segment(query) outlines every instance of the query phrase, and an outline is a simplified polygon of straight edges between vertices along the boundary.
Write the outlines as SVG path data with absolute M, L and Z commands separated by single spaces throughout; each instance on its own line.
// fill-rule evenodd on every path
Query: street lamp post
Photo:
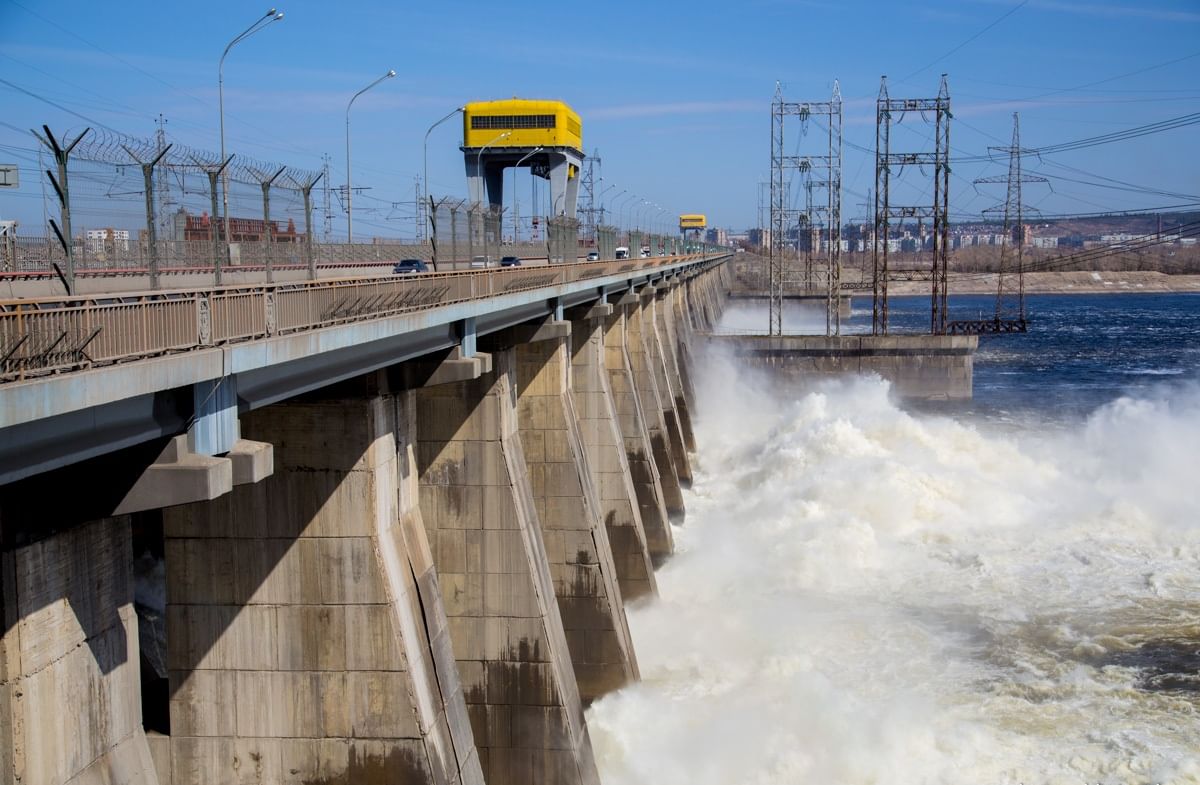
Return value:
M 538 146 L 517 161 L 514 167 L 513 202 L 513 224 L 514 232 L 513 239 L 514 245 L 518 242 L 519 226 L 519 200 L 517 184 L 517 172 L 521 164 L 530 157 L 544 149 L 542 146 Z
M 502 139 L 512 135 L 512 131 L 505 131 L 483 145 L 479 150 L 477 154 L 477 174 L 483 187 L 484 195 L 486 195 L 486 180 L 483 173 L 481 160 L 483 152 L 489 147 Z
M 622 206 L 621 211 L 622 217 L 622 222 L 628 229 L 632 229 L 632 222 L 634 218 L 633 213 L 633 209 L 640 199 L 641 198 L 631 193 L 633 199 Z M 628 216 L 626 218 L 626 212 L 628 212 Z
M 623 198 L 620 194 L 613 200 L 614 204 L 614 212 L 617 218 L 619 228 L 625 225 L 623 218 L 624 209 L 629 199 L 636 198 L 636 195 L 630 193 Z M 627 190 L 621 193 L 626 194 Z
M 427 149 L 429 136 L 435 128 L 452 117 L 456 114 L 464 111 L 466 107 L 457 107 L 429 127 L 425 134 L 423 148 L 424 176 L 424 208 L 427 212 L 427 220 L 426 224 L 427 232 L 432 232 L 432 206 L 430 206 L 428 172 L 428 164 Z
M 227 44 L 219 61 L 218 72 L 219 116 L 221 159 L 222 163 L 226 161 L 223 113 L 223 65 L 225 57 L 236 44 L 268 26 L 272 23 L 283 19 L 284 14 L 272 8 Z M 226 256 L 228 259 L 230 238 L 229 225 L 228 190 L 228 167 L 222 169 L 222 205 L 224 230 L 226 245 Z M 220 283 L 220 270 L 219 265 L 214 258 L 216 283 Z M 217 220 L 215 215 L 212 220 Z
M 599 210 L 600 214 L 600 224 L 604 223 L 605 210 L 603 206 L 603 197 L 608 191 L 613 189 L 616 185 L 611 185 L 603 189 L 597 198 L 600 200 L 600 206 Z
M 347 244 L 352 244 L 352 201 L 351 168 L 350 121 L 350 110 L 355 100 L 361 95 L 387 79 L 395 77 L 397 73 L 390 68 L 385 74 L 354 94 L 348 103 L 346 111 L 346 161 L 347 167 L 346 182 L 347 232 Z
M 486 197 L 486 180 L 483 175 L 481 159 L 484 151 L 493 144 L 512 135 L 512 131 L 505 131 L 487 142 L 480 148 L 477 154 L 477 175 L 480 179 L 481 189 Z M 490 265 L 490 260 L 486 251 L 486 223 L 482 228 L 482 235 L 481 239 L 485 247 L 485 267 Z M 468 231 L 471 231 L 471 222 L 469 217 L 468 222 Z

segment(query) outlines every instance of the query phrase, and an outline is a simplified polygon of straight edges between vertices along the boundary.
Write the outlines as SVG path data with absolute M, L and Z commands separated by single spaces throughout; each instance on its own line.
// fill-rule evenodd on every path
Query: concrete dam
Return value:
M 127 388 L 87 410 L 92 421 L 68 444 L 57 425 L 78 415 L 6 404 L 6 481 L 2 496 L 4 634 L 0 644 L 0 781 L 7 783 L 126 783 L 133 785 L 240 783 L 598 783 L 584 709 L 592 700 L 638 678 L 637 658 L 625 620 L 624 603 L 656 593 L 654 570 L 672 551 L 671 523 L 685 518 L 681 491 L 689 482 L 691 336 L 713 327 L 722 312 L 727 267 L 709 258 L 644 275 L 627 271 L 552 290 L 529 289 L 528 304 L 487 328 L 484 316 L 448 331 L 454 344 L 359 373 L 325 367 L 299 394 L 258 394 L 250 371 L 237 376 L 233 441 L 221 455 L 200 454 L 198 426 L 223 412 L 212 384 L 185 419 L 186 435 L 164 426 L 156 439 L 138 441 L 116 435 L 134 419 L 104 409 L 129 405 Z M 29 378 L 7 385 L 13 397 L 76 377 L 136 370 L 137 363 Z M 123 445 L 97 456 L 66 454 L 103 437 Z M 170 424 L 160 394 L 149 420 Z M 101 395 L 96 381 L 80 397 Z
M 893 379 L 899 394 L 969 396 L 972 349 L 936 336 L 774 339 L 716 334 L 733 276 L 728 254 L 361 281 L 293 283 L 102 300 L 24 302 L 0 324 L 44 342 L 61 330 L 116 334 L 85 359 L 50 353 L 13 365 L 0 389 L 0 526 L 5 630 L 0 645 L 0 783 L 29 784 L 209 785 L 213 783 L 488 783 L 599 783 L 584 710 L 593 700 L 640 679 L 637 654 L 626 619 L 626 603 L 657 595 L 655 571 L 673 552 L 672 525 L 685 521 L 683 490 L 692 482 L 694 379 L 700 355 L 713 347 L 790 385 L 834 372 L 875 372 Z

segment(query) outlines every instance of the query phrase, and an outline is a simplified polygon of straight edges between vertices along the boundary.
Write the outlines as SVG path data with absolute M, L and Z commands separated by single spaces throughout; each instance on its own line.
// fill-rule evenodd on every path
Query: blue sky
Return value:
M 874 147 L 874 102 L 881 74 L 888 74 L 891 97 L 931 97 L 947 71 L 955 116 L 951 141 L 956 155 L 983 154 L 989 144 L 1008 143 L 1013 111 L 1020 111 L 1023 146 L 1038 147 L 1200 112 L 1200 3 L 1195 0 L 931 0 L 923 3 L 796 0 L 637 3 L 617 0 L 597 4 L 328 2 L 278 0 L 286 18 L 235 47 L 225 64 L 226 145 L 234 153 L 316 170 L 328 152 L 334 184 L 345 182 L 345 104 L 351 95 L 391 67 L 399 74 L 357 100 L 353 111 L 354 184 L 371 188 L 355 209 L 413 198 L 425 131 L 437 118 L 466 101 L 518 96 L 564 99 L 583 115 L 586 150 L 599 150 L 605 183 L 676 212 L 706 212 L 712 224 L 741 229 L 756 223 L 756 183 L 767 179 L 770 99 L 779 80 L 788 100 L 827 100 L 836 77 L 846 100 L 843 215 L 857 219 L 874 174 L 870 157 L 852 146 Z M 218 149 L 216 65 L 224 45 L 267 8 L 240 2 L 179 3 L 0 0 L 0 78 L 59 105 L 58 109 L 0 82 L 0 161 L 23 165 L 21 192 L 0 191 L 0 216 L 40 226 L 43 197 L 29 128 L 49 124 L 56 132 L 88 125 L 71 111 L 131 135 L 151 136 L 161 112 L 172 140 L 199 148 Z M 1150 208 L 1200 200 L 1179 198 L 1200 193 L 1200 125 L 1058 155 L 1028 166 L 1063 179 L 1030 188 L 1025 201 L 1051 213 Z M 465 195 L 459 124 L 452 121 L 434 131 L 430 145 L 430 189 L 433 194 Z M 955 167 L 951 211 L 968 215 L 1003 199 L 1003 192 L 970 184 L 977 176 L 1003 174 L 1001 165 L 965 164 Z M 893 148 L 924 148 L 928 131 L 913 120 L 893 133 Z M 386 214 L 363 214 L 372 233 L 387 234 Z M 527 214 L 530 185 L 520 186 Z

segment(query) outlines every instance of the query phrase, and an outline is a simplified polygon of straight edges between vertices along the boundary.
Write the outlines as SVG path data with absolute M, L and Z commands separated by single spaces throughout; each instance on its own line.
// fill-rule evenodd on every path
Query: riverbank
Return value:
M 1168 275 L 1160 272 L 1138 271 L 1107 271 L 1103 272 L 1034 272 L 1025 274 L 1025 291 L 1029 294 L 1090 294 L 1112 292 L 1152 292 L 1161 293 L 1200 292 L 1200 275 Z M 997 274 L 952 274 L 948 279 L 949 291 L 953 294 L 988 294 L 997 292 Z M 889 285 L 889 295 L 926 294 L 929 290 L 929 281 L 892 281 Z

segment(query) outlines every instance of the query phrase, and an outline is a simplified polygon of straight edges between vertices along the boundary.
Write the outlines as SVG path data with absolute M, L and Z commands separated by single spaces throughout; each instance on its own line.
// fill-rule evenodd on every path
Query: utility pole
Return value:
M 993 146 L 988 149 L 998 152 L 1008 152 L 1009 166 L 1007 175 L 977 178 L 974 184 L 1002 183 L 1006 185 L 1006 202 L 984 209 L 984 216 L 1003 213 L 1003 238 L 999 267 L 994 319 L 965 320 L 949 323 L 947 331 L 956 334 L 1021 333 L 1027 331 L 1023 278 L 1024 272 L 1023 248 L 1024 244 L 1024 213 L 1037 211 L 1022 203 L 1022 184 L 1027 183 L 1048 183 L 1046 178 L 1022 173 L 1022 157 L 1035 151 L 1020 148 L 1018 113 L 1014 113 L 1012 141 L 1010 146 Z M 1009 250 L 1015 246 L 1015 253 Z

